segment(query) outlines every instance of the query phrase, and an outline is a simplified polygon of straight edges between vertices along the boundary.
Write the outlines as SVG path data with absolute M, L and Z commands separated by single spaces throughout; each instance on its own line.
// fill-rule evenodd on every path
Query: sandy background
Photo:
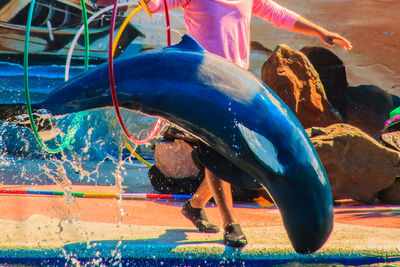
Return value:
M 321 0 L 305 0 L 301 1 L 287 0 L 277 0 L 281 5 L 285 6 L 326 29 L 339 33 L 352 43 L 353 49 L 346 52 L 337 47 L 330 49 L 345 62 L 349 84 L 354 86 L 362 84 L 370 84 L 377 85 L 389 92 L 400 96 L 400 1 L 394 0 L 352 0 L 348 1 L 344 0 L 333 1 Z M 255 17 L 252 24 L 252 40 L 256 40 L 272 50 L 280 43 L 285 43 L 294 49 L 299 49 L 305 46 L 322 46 L 318 38 L 292 33 L 277 29 Z
M 345 62 L 348 81 L 351 86 L 366 84 L 376 85 L 389 92 L 400 96 L 400 1 L 396 0 L 302 0 L 276 0 L 276 2 L 294 11 L 315 23 L 331 31 L 339 33 L 352 43 L 353 49 L 349 51 L 344 51 L 337 47 L 331 48 L 322 44 L 319 38 L 298 34 L 275 28 L 267 22 L 262 20 L 257 17 L 253 17 L 251 28 L 252 33 L 251 40 L 259 42 L 272 51 L 278 44 L 285 43 L 294 49 L 300 49 L 305 46 L 323 46 L 329 49 Z M 156 14 L 151 20 L 139 15 L 133 18 L 132 22 L 143 27 L 143 32 L 151 39 L 165 44 L 165 21 L 164 14 Z M 178 8 L 171 11 L 171 24 L 174 31 L 172 35 L 173 42 L 178 42 L 180 34 L 185 32 L 182 10 Z M 257 75 L 263 63 L 269 55 L 254 51 L 251 56 L 251 63 L 250 70 Z

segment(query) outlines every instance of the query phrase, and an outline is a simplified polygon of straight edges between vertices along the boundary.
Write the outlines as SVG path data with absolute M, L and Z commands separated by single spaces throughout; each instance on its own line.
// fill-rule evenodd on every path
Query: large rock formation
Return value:
M 328 100 L 339 113 L 342 114 L 344 110 L 345 104 L 343 100 L 348 86 L 345 67 L 343 63 L 334 53 L 327 49 L 322 47 L 304 47 L 298 51 L 306 55 L 309 60 L 312 64 L 316 70 L 324 87 Z
M 350 125 L 344 124 L 337 124 L 324 128 L 319 128 L 315 127 L 306 130 L 322 162 L 331 185 L 332 193 L 334 199 L 352 199 L 366 203 L 372 204 L 375 200 L 378 192 L 391 186 L 400 172 L 400 153 L 389 148 L 385 147 L 362 131 Z
M 375 137 L 379 135 L 390 112 L 395 107 L 393 104 L 392 96 L 384 90 L 374 85 L 362 85 L 355 87 L 349 87 L 347 80 L 345 67 L 342 61 L 336 55 L 326 48 L 318 47 L 305 47 L 299 50 L 305 54 L 318 73 L 325 90 L 328 100 L 342 116 L 343 122 L 355 126 L 370 135 Z
M 304 127 L 307 128 L 314 126 L 327 126 L 341 121 L 340 115 L 334 110 L 328 101 L 322 84 L 316 71 L 305 55 L 298 51 L 294 51 L 286 45 L 280 45 L 264 64 L 262 68 L 261 79 L 265 83 L 284 101 L 295 114 Z
M 261 78 L 292 110 L 305 128 L 314 127 L 307 130 L 326 170 L 332 189 L 333 199 L 351 198 L 366 203 L 373 203 L 378 195 L 381 200 L 390 203 L 396 203 L 400 185 L 395 180 L 400 173 L 400 152 L 384 146 L 369 136 L 379 137 L 390 112 L 393 108 L 393 97 L 381 88 L 371 85 L 364 85 L 349 88 L 344 64 L 337 56 L 327 49 L 319 47 L 306 47 L 298 51 L 294 51 L 285 45 L 280 45 L 263 65 L 262 69 Z M 400 150 L 400 132 L 389 135 L 382 135 L 382 139 L 393 148 Z M 328 128 L 319 128 L 314 126 L 323 126 Z M 347 124 L 336 124 L 342 121 Z

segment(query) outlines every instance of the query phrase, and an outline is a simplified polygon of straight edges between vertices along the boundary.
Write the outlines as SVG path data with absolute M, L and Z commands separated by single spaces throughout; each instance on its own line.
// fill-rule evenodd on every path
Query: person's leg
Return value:
M 195 225 L 199 232 L 215 233 L 219 232 L 219 227 L 209 222 L 206 215 L 204 208 L 207 203 L 212 197 L 212 192 L 209 186 L 209 182 L 204 178 L 202 182 L 190 200 L 185 203 L 181 211 L 183 215 L 191 221 Z
M 224 243 L 233 247 L 242 247 L 247 244 L 247 240 L 241 229 L 240 225 L 237 223 L 233 213 L 233 202 L 230 184 L 214 175 L 209 169 L 205 168 L 205 177 L 197 190 L 191 199 L 185 203 L 182 209 L 183 215 L 193 222 L 200 232 L 205 232 L 214 233 L 219 231 L 218 227 L 209 222 L 206 216 L 204 208 L 206 204 L 212 196 L 216 202 L 223 220 L 224 230 Z
M 213 194 L 214 199 L 216 202 L 223 220 L 224 232 L 224 243 L 230 246 L 235 247 L 242 247 L 247 244 L 247 240 L 240 226 L 237 222 L 234 216 L 233 209 L 233 202 L 232 198 L 231 187 L 229 183 L 219 178 L 210 171 L 209 169 L 205 168 L 205 180 L 207 180 L 210 188 Z
M 223 180 L 214 175 L 209 169 L 205 168 L 205 177 L 204 181 L 208 181 L 208 189 L 212 195 L 219 209 L 221 216 L 223 220 L 223 226 L 225 227 L 233 223 L 236 223 L 236 219 L 234 218 L 233 209 L 233 203 L 230 183 Z
M 200 185 L 195 192 L 190 200 L 189 200 L 191 205 L 193 208 L 197 208 L 199 209 L 204 208 L 208 201 L 212 198 L 213 194 L 211 190 L 208 182 L 207 179 L 203 179 L 203 180 Z

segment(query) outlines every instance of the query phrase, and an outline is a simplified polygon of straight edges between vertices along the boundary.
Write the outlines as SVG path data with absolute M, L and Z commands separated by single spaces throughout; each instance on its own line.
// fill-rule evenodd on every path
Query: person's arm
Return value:
M 336 33 L 327 30 L 300 16 L 299 16 L 296 21 L 292 30 L 294 32 L 309 35 L 315 36 L 319 37 L 324 44 L 331 46 L 337 44 L 346 50 L 352 48 L 351 43 L 343 37 Z
M 311 35 L 319 37 L 325 45 L 326 44 L 332 46 L 336 44 L 340 45 L 344 49 L 352 49 L 351 43 L 341 36 L 336 33 L 331 32 L 307 20 L 296 13 L 278 4 L 272 0 L 254 0 L 252 13 L 271 23 L 276 27 L 286 29 L 286 30 L 303 34 Z

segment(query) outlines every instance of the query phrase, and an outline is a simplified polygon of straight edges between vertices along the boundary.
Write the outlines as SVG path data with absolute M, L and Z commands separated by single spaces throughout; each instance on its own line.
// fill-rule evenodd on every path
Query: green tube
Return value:
M 82 14 L 84 22 L 85 44 L 85 58 L 84 67 L 86 71 L 88 69 L 89 61 L 89 35 L 88 22 L 86 8 L 85 1 L 83 0 L 81 0 Z
M 27 110 L 32 128 L 34 134 L 36 139 L 43 149 L 50 153 L 57 153 L 61 151 L 61 147 L 54 149 L 47 147 L 42 140 L 37 130 L 37 128 L 34 122 L 31 105 L 29 93 L 28 72 L 28 66 L 29 44 L 30 32 L 31 26 L 32 16 L 34 9 L 35 4 L 35 0 L 31 0 L 27 21 L 24 50 L 24 82 L 25 94 Z
M 71 192 L 71 195 L 75 197 L 85 197 L 85 194 L 84 193 L 76 192 Z
M 33 13 L 35 4 L 35 0 L 31 0 L 27 21 L 25 38 L 24 49 L 24 82 L 25 94 L 27 110 L 32 128 L 34 134 L 36 139 L 41 146 L 46 151 L 50 153 L 58 153 L 62 151 L 62 147 L 54 148 L 50 148 L 45 145 L 38 132 L 34 120 L 32 112 L 30 97 L 29 92 L 28 69 L 29 45 L 30 33 Z M 88 68 L 89 62 L 89 36 L 87 16 L 86 8 L 84 0 L 81 0 L 82 9 L 82 13 L 85 27 L 85 70 L 89 69 Z

